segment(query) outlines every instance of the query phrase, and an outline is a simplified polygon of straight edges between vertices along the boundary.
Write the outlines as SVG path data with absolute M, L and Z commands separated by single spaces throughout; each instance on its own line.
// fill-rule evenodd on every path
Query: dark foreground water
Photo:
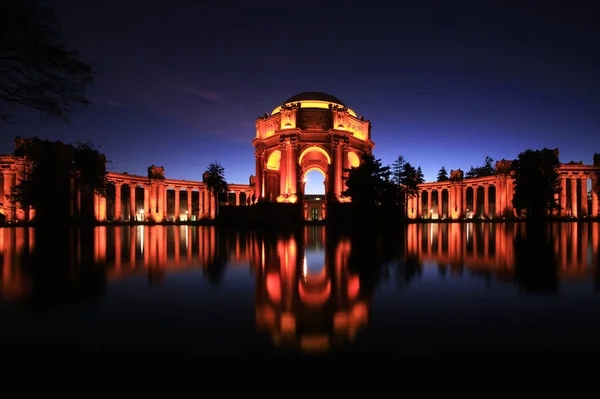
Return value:
M 410 225 L 393 234 L 336 232 L 314 225 L 292 234 L 221 230 L 211 227 L 164 226 L 100 227 L 87 231 L 39 235 L 33 228 L 0 228 L 1 267 L 0 292 L 0 357 L 5 368 L 32 368 L 44 373 L 69 366 L 104 381 L 147 372 L 159 380 L 168 374 L 195 373 L 205 369 L 220 375 L 236 369 L 242 377 L 269 372 L 289 377 L 288 367 L 307 364 L 327 370 L 350 369 L 349 380 L 365 379 L 368 372 L 388 373 L 439 380 L 451 375 L 463 378 L 502 378 L 502 383 L 517 377 L 555 382 L 548 373 L 583 378 L 600 360 L 600 290 L 599 223 L 559 223 L 533 229 L 520 224 L 454 224 Z

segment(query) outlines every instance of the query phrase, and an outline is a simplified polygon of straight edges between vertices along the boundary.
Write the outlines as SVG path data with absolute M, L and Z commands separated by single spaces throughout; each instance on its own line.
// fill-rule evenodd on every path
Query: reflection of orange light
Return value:
M 348 287 L 348 296 L 350 300 L 354 300 L 357 297 L 360 290 L 360 280 L 358 276 L 353 276 L 349 278 Z
M 299 295 L 301 299 L 306 305 L 313 306 L 319 306 L 325 303 L 329 297 L 331 290 L 331 283 L 328 281 L 322 289 L 310 289 L 312 288 L 300 282 L 298 284 Z
M 366 304 L 363 302 L 358 302 L 353 308 L 351 312 L 352 318 L 354 322 L 354 325 L 357 325 L 366 324 L 368 320 L 368 310 Z
M 301 339 L 301 346 L 303 350 L 308 351 L 326 351 L 329 347 L 329 337 L 325 334 L 321 334 L 319 335 L 315 335 L 303 336 Z
M 281 331 L 286 334 L 291 334 L 295 333 L 296 329 L 296 323 L 295 316 L 291 313 L 285 313 L 281 315 Z
M 273 302 L 278 303 L 281 301 L 281 287 L 279 274 L 275 272 L 268 272 L 266 279 L 266 287 L 270 298 Z

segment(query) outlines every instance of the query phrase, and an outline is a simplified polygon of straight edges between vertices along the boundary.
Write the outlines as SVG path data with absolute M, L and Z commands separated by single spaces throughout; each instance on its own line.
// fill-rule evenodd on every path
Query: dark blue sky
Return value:
M 434 180 L 440 167 L 465 169 L 482 164 L 486 155 L 499 159 L 514 159 L 523 149 L 559 148 L 561 161 L 592 162 L 593 152 L 600 152 L 600 36 L 593 2 L 440 1 L 396 2 L 358 2 L 162 1 L 114 0 L 96 1 L 46 0 L 62 22 L 68 44 L 97 66 L 97 79 L 89 93 L 95 105 L 76 113 L 69 124 L 28 115 L 18 125 L 2 127 L 0 151 L 10 153 L 16 134 L 72 142 L 89 140 L 103 148 L 113 171 L 144 175 L 151 164 L 164 166 L 167 177 L 198 180 L 210 162 L 218 161 L 225 167 L 226 177 L 231 183 L 246 183 L 255 170 L 252 142 L 256 117 L 272 110 L 290 96 L 303 91 L 323 91 L 338 97 L 359 114 L 373 122 L 374 155 L 388 165 L 399 155 L 423 169 L 427 181 Z

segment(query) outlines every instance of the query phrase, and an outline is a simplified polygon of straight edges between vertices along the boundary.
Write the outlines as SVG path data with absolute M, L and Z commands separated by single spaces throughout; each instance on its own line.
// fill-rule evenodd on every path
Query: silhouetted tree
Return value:
M 220 196 L 225 193 L 229 191 L 229 187 L 224 174 L 224 169 L 219 162 L 215 161 L 209 165 L 206 171 L 204 172 L 203 179 L 206 184 L 209 191 L 213 194 L 215 202 L 215 208 L 216 215 L 218 215 Z
M 382 166 L 380 159 L 376 159 L 372 154 L 365 153 L 362 158 L 360 165 L 349 170 L 346 179 L 347 190 L 344 191 L 343 195 L 352 197 L 352 203 L 360 207 L 368 207 L 382 203 L 390 184 L 390 166 Z
M 400 154 L 392 164 L 391 171 L 391 178 L 396 184 L 400 185 L 400 183 L 404 169 L 405 161 L 403 156 L 401 155 Z
M 560 189 L 558 177 L 558 169 L 560 164 L 558 157 L 558 150 L 543 149 L 535 151 L 530 150 L 520 153 L 518 159 L 512 163 L 512 167 L 515 173 L 514 178 L 514 188 L 515 192 L 512 202 L 519 215 L 524 211 L 528 219 L 536 219 L 548 216 L 550 211 L 560 208 L 555 199 L 555 194 L 559 193 Z
M 10 108 L 20 107 L 36 110 L 47 116 L 68 120 L 74 104 L 86 106 L 91 102 L 85 96 L 86 87 L 93 81 L 92 67 L 80 60 L 78 52 L 64 48 L 60 26 L 52 11 L 46 8 L 39 7 L 33 0 L 3 0 L 0 5 L 0 120 L 11 121 Z
M 491 176 L 495 175 L 494 160 L 490 156 L 486 156 L 485 160 L 483 165 L 475 167 L 471 166 L 470 170 L 466 174 L 466 178 L 470 178 L 481 177 Z
M 424 179 L 423 174 L 420 167 L 416 169 L 408 162 L 404 162 L 398 181 L 399 186 L 402 194 L 405 214 L 406 217 L 408 199 L 419 196 L 419 190 L 418 185 L 423 183 Z
M 65 144 L 61 142 L 53 142 L 36 138 L 25 140 L 17 138 L 15 155 L 26 159 L 27 166 L 19 182 L 14 188 L 9 197 L 13 203 L 18 203 L 22 209 L 29 209 L 30 206 L 36 209 L 36 222 L 40 225 L 51 225 L 63 223 L 71 218 L 71 205 L 76 199 L 77 188 L 83 193 L 91 195 L 95 193 L 104 196 L 106 192 L 106 158 L 92 144 L 78 142 L 76 146 Z
M 439 171 L 438 170 L 437 181 L 439 182 L 448 181 L 449 179 L 447 171 L 443 165 Z

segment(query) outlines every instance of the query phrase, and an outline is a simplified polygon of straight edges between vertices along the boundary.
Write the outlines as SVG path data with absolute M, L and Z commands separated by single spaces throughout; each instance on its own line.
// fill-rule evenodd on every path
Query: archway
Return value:
M 314 195 L 325 196 L 325 184 L 326 176 L 324 172 L 318 168 L 314 167 L 306 171 L 303 177 L 304 191 L 304 195 Z

